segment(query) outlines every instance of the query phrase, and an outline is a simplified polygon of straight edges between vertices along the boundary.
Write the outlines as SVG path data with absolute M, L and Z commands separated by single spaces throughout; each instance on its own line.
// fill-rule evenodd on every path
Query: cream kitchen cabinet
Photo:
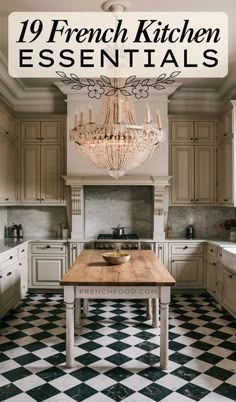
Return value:
M 40 243 L 32 243 L 30 247 L 30 258 L 29 281 L 29 288 L 46 289 L 56 289 L 60 288 L 59 282 L 62 277 L 66 271 L 68 267 L 67 258 L 67 248 L 64 242 L 47 242 L 43 243 L 39 242 Z
M 61 143 L 62 135 L 62 121 L 37 121 L 31 120 L 33 121 L 21 121 L 20 126 L 20 140 L 21 144 L 24 143 L 51 143 L 49 144 L 56 143 Z
M 18 247 L 18 260 L 20 279 L 20 291 L 21 297 L 25 297 L 24 296 L 28 290 L 28 247 L 26 243 L 21 246 Z
M 207 291 L 220 303 L 218 304 L 222 304 L 222 289 L 223 283 L 222 285 L 223 276 L 222 265 L 216 260 L 208 257 L 207 260 Z
M 17 151 L 15 142 L 10 140 L 4 136 L 0 135 L 0 203 L 7 204 L 12 204 L 16 203 L 17 197 L 17 182 L 16 171 Z
M 223 274 L 223 288 L 222 303 L 225 308 L 235 317 L 236 317 L 236 290 L 235 292 L 236 286 L 236 275 L 226 269 L 224 269 Z
M 74 263 L 76 259 L 80 254 L 84 248 L 84 243 L 78 242 L 74 243 L 70 243 L 69 246 L 69 266 L 70 266 Z
M 200 143 L 202 144 L 209 143 L 213 143 L 215 140 L 215 122 L 213 121 L 171 121 L 171 142 L 181 144 L 191 144 L 195 143 L 196 144 Z
M 233 204 L 233 141 L 231 138 L 226 141 L 219 144 L 218 147 L 218 170 L 217 168 L 218 175 L 217 199 L 220 204 Z
M 215 173 L 215 148 L 210 145 L 199 145 L 195 147 L 195 171 L 194 176 L 195 190 L 194 195 L 195 203 L 200 204 L 211 204 L 215 203 L 216 176 Z
M 17 259 L 17 252 L 18 251 L 14 250 L 9 252 L 4 253 L 0 258 L 0 319 L 12 308 L 17 305 L 20 300 L 20 278 L 19 267 Z
M 171 185 L 171 203 L 175 205 L 180 204 L 194 204 L 194 147 L 187 145 L 171 145 L 171 174 L 173 177 Z
M 20 187 L 20 202 L 26 204 L 59 204 L 63 202 L 63 185 L 61 177 L 63 170 L 63 161 L 62 163 L 63 156 L 61 144 L 35 145 L 26 144 L 21 146 L 21 164 Z
M 0 133 L 1 133 L 6 136 L 10 139 L 14 139 L 15 135 L 15 120 L 14 118 L 4 107 L 0 106 Z
M 180 243 L 174 242 L 176 243 L 169 243 L 169 271 L 176 281 L 176 287 L 179 288 L 191 289 L 198 288 L 204 288 L 205 281 L 204 268 L 204 244 L 200 243 L 192 242 Z
M 232 137 L 233 136 L 232 119 L 232 111 L 228 111 L 221 117 L 220 121 L 219 138 L 219 142 L 225 141 Z

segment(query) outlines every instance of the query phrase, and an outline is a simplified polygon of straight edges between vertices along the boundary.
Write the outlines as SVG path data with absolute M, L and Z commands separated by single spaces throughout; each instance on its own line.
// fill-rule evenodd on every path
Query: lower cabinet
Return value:
M 235 318 L 236 316 L 236 275 L 232 273 L 226 269 L 224 269 L 223 274 L 223 292 L 222 297 L 223 305 Z
M 19 271 L 18 262 L 14 262 L 13 264 L 9 264 L 9 266 L 4 269 L 0 270 L 0 319 L 12 308 L 20 301 L 20 276 Z
M 62 242 L 46 242 L 42 243 L 40 242 L 38 243 L 32 243 L 30 247 L 30 259 L 29 282 L 29 288 L 46 289 L 56 289 L 60 288 L 60 280 L 65 273 L 67 269 L 67 249 L 66 245 Z
M 80 254 L 81 252 L 84 248 L 84 243 L 79 243 L 75 242 L 77 243 L 70 243 L 69 248 L 69 266 L 70 266 L 74 263 L 76 259 Z
M 170 272 L 176 281 L 176 287 L 183 288 L 202 288 L 204 285 L 204 278 L 203 271 L 204 261 L 203 257 L 193 256 L 173 256 L 170 262 Z

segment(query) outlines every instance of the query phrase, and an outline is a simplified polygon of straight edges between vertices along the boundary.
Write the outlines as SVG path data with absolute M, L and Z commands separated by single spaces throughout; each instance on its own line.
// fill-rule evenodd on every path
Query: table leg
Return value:
M 80 327 L 81 325 L 81 299 L 76 299 L 75 302 L 75 327 Z
M 146 306 L 146 318 L 147 320 L 151 319 L 152 313 L 152 299 L 147 299 L 145 300 Z
M 152 326 L 156 328 L 160 327 L 159 326 L 159 299 L 155 298 L 156 299 L 152 299 Z
M 88 316 L 89 304 L 89 300 L 87 299 L 83 299 L 83 317 L 87 317 Z
M 160 288 L 160 295 L 161 293 L 160 302 L 160 368 L 163 369 L 167 369 L 168 367 L 168 314 L 169 310 L 170 294 L 170 287 L 166 287 L 164 286 Z
M 66 305 L 66 368 L 70 368 L 74 367 L 75 362 L 74 361 L 74 312 L 75 294 L 75 290 L 74 286 L 65 286 L 64 289 L 64 301 Z

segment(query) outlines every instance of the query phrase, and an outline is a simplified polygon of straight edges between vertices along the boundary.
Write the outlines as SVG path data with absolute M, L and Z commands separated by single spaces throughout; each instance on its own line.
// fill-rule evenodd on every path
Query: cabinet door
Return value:
M 183 121 L 177 122 L 172 122 L 171 127 L 171 140 L 172 142 L 183 143 L 188 143 L 190 144 L 194 142 L 194 124 L 193 122 Z
M 172 204 L 192 204 L 194 201 L 194 146 L 181 146 L 173 145 L 171 148 L 171 174 L 173 177 L 171 187 L 171 194 Z
M 172 256 L 171 261 L 170 273 L 176 281 L 176 286 L 183 288 L 202 288 L 204 280 L 203 279 L 203 258 L 199 257 Z
M 25 145 L 21 147 L 21 165 L 20 182 L 20 186 L 21 202 L 26 203 L 40 203 L 40 145 Z
M 40 143 L 40 122 L 38 121 L 28 121 L 24 122 L 21 122 L 21 126 L 20 139 L 21 143 Z
M 236 291 L 235 293 L 236 285 L 236 275 L 233 274 L 226 270 L 224 270 L 223 277 L 223 288 L 222 303 L 225 307 L 227 309 L 235 316 L 236 316 Z
M 20 280 L 18 267 L 18 263 L 15 263 L 0 272 L 0 317 L 6 314 L 20 299 Z
M 48 122 L 43 121 L 42 123 L 41 121 L 41 142 L 44 143 L 60 143 L 61 141 L 61 123 L 58 121 L 46 121 Z
M 26 293 L 28 290 L 28 262 L 27 258 L 22 258 L 19 262 L 19 269 L 20 281 L 20 285 L 21 297 L 23 297 Z
M 205 121 L 207 122 L 195 122 L 194 125 L 194 137 L 195 143 L 213 143 L 214 141 L 214 122 L 210 121 Z
M 222 116 L 221 121 L 221 127 L 220 140 L 222 141 L 226 140 L 231 137 L 232 137 L 232 111 L 229 111 Z
M 56 202 L 60 203 L 62 200 L 62 177 L 61 179 L 62 171 L 62 154 L 60 145 L 42 145 L 41 148 L 41 202 L 50 203 L 56 203 Z
M 218 151 L 219 170 L 218 171 L 218 202 L 225 204 L 230 204 L 233 202 L 232 198 L 232 186 L 233 188 L 232 180 L 233 182 L 232 173 L 233 168 L 232 161 L 232 147 L 233 149 L 232 139 L 227 141 L 220 144 Z
M 70 246 L 69 262 L 70 266 L 72 266 L 76 259 L 80 254 L 81 252 L 84 248 L 84 243 L 71 243 Z
M 205 204 L 214 203 L 215 199 L 215 186 L 216 188 L 215 179 L 215 154 L 214 147 L 210 145 L 206 146 L 202 145 L 203 146 L 196 146 L 195 149 L 195 202 L 198 204 Z
M 16 145 L 15 143 L 7 142 L 6 146 L 7 158 L 7 176 L 6 191 L 6 195 L 7 201 L 12 203 L 12 202 L 16 201 L 17 197 L 16 193 L 17 183 L 16 173 L 17 153 Z
M 65 261 L 66 257 L 64 256 L 59 257 L 46 255 L 44 256 L 32 256 L 31 275 L 32 285 L 33 287 L 50 288 L 58 287 L 60 279 L 61 279 L 65 272 L 65 268 L 66 266 Z
M 216 297 L 217 277 L 217 272 L 216 267 L 217 269 L 217 265 L 216 261 L 209 259 L 207 262 L 207 291 L 214 297 Z

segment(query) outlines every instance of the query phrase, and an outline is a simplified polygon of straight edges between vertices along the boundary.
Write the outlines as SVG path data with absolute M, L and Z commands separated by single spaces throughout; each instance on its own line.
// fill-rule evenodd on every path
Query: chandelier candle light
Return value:
M 125 170 L 132 169 L 140 165 L 147 159 L 151 157 L 161 141 L 165 141 L 166 137 L 162 129 L 160 115 L 157 110 L 156 125 L 152 123 L 149 105 L 146 103 L 145 121 L 143 125 L 137 125 L 136 122 L 134 108 L 131 97 L 124 96 L 118 92 L 113 96 L 105 96 L 101 102 L 101 109 L 95 123 L 92 117 L 92 108 L 89 104 L 88 113 L 88 122 L 84 121 L 83 111 L 80 112 L 80 118 L 78 121 L 78 113 L 75 114 L 74 128 L 70 132 L 70 139 L 75 142 L 82 154 L 98 168 L 108 169 L 110 175 L 117 179 L 125 174 Z

